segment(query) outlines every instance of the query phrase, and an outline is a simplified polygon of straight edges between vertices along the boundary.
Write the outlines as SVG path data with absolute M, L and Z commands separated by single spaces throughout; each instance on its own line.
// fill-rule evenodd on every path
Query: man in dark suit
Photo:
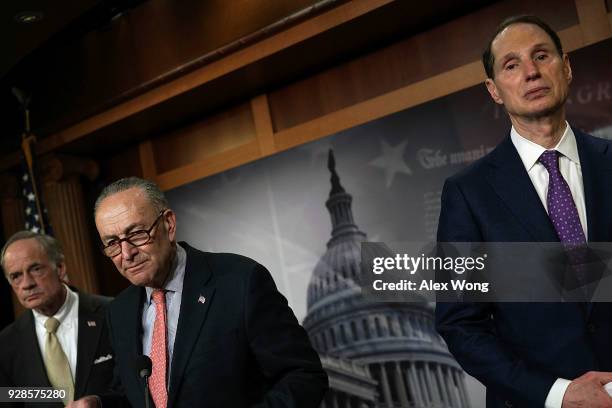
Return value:
M 591 241 L 608 242 L 612 237 L 612 147 L 610 142 L 590 136 L 570 127 L 565 118 L 565 105 L 572 76 L 568 55 L 563 53 L 559 38 L 549 26 L 534 16 L 520 16 L 508 19 L 500 25 L 483 55 L 487 89 L 496 103 L 504 105 L 512 124 L 510 135 L 491 153 L 446 181 L 442 195 L 442 205 L 438 229 L 438 242 L 559 242 L 570 247 Z M 451 351 L 465 370 L 487 386 L 487 407 L 612 407 L 612 398 L 605 392 L 604 385 L 612 380 L 612 306 L 608 303 L 439 303 L 436 308 L 436 325 Z
M 51 237 L 22 230 L 10 237 L 2 250 L 0 262 L 6 277 L 20 302 L 27 310 L 13 323 L 0 332 L 0 387 L 50 387 L 67 389 L 67 401 L 89 394 L 104 392 L 109 388 L 113 375 L 113 358 L 105 322 L 105 308 L 110 299 L 74 291 L 65 284 L 66 270 L 63 253 L 58 241 Z M 38 403 L 26 403 L 25 406 L 45 406 Z M 48 406 L 63 406 L 60 402 Z M 10 406 L 23 406 L 16 403 Z
M 133 407 L 144 407 L 144 383 L 133 363 L 143 353 L 152 359 L 152 372 L 149 382 L 150 396 L 157 408 L 176 407 L 318 407 L 327 389 L 327 377 L 305 331 L 298 323 L 285 298 L 278 292 L 268 271 L 253 260 L 233 254 L 217 254 L 201 252 L 184 243 L 176 243 L 176 219 L 163 194 L 155 184 L 138 178 L 130 178 L 117 181 L 106 188 L 96 202 L 95 220 L 105 251 L 121 274 L 133 284 L 110 305 L 109 320 L 112 342 L 116 355 L 121 389 Z M 120 395 L 102 395 L 102 406 L 116 406 L 124 400 Z M 93 398 L 87 398 L 73 406 L 96 406 Z

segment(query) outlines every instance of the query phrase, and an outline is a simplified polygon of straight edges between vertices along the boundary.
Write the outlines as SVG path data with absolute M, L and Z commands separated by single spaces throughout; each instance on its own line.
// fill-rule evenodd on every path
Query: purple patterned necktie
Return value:
M 576 206 L 569 187 L 567 183 L 560 173 L 558 162 L 559 153 L 555 150 L 547 150 L 540 156 L 539 160 L 549 173 L 549 182 L 547 198 L 548 212 L 549 216 L 560 240 L 564 245 L 575 246 L 587 243 L 585 237 Z
M 585 286 L 598 278 L 590 274 L 587 264 L 588 255 L 585 235 L 581 225 L 579 215 L 568 184 L 562 176 L 559 169 L 558 162 L 559 153 L 554 150 L 547 150 L 540 156 L 539 160 L 547 170 L 549 174 L 549 183 L 547 197 L 548 213 L 562 245 L 566 253 L 569 269 L 565 269 L 565 273 L 559 277 L 564 288 L 572 291 L 573 295 L 567 300 L 576 301 L 589 301 L 593 293 Z M 579 291 L 574 291 L 579 287 L 583 288 Z

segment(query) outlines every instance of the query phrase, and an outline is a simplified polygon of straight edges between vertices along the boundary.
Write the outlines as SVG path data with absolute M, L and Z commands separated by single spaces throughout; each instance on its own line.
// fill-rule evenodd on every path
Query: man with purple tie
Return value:
M 512 125 L 509 136 L 488 155 L 446 181 L 443 189 L 438 234 L 438 242 L 560 242 L 565 248 L 592 242 L 610 242 L 612 233 L 612 185 L 609 179 L 612 168 L 611 142 L 587 135 L 570 126 L 566 120 L 565 104 L 572 75 L 570 64 L 555 31 L 535 16 L 516 16 L 501 23 L 482 56 L 487 77 L 485 84 L 494 102 L 505 107 Z M 569 303 L 439 303 L 436 308 L 436 327 L 463 368 L 487 387 L 487 407 L 612 407 L 612 400 L 603 387 L 612 380 L 612 307 L 610 303 Z

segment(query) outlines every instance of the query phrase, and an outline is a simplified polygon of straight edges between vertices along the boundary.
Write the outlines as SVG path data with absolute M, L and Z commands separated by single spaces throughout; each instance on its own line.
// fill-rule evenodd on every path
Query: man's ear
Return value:
M 485 79 L 485 84 L 489 93 L 494 101 L 498 104 L 503 105 L 503 102 L 499 95 L 498 91 L 493 79 L 489 78 Z
M 167 209 L 163 217 L 163 218 L 166 228 L 168 235 L 169 240 L 173 243 L 176 239 L 176 216 L 174 212 L 170 209 Z
M 57 273 L 60 280 L 65 283 L 69 283 L 69 279 L 67 273 L 65 262 L 61 261 L 63 262 L 60 262 L 56 265 L 57 269 Z
M 564 67 L 563 68 L 565 76 L 569 85 L 572 81 L 572 77 L 573 78 L 572 74 L 572 70 L 569 59 L 568 54 L 564 53 L 562 58 Z

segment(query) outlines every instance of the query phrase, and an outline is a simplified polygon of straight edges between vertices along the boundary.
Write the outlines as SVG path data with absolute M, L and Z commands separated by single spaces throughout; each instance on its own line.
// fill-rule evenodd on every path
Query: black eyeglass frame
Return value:
M 110 241 L 107 245 L 102 245 L 102 251 L 106 256 L 111 258 L 121 253 L 121 246 L 122 242 L 127 242 L 134 247 L 139 247 L 145 245 L 151 241 L 151 232 L 159 222 L 159 221 L 168 209 L 164 209 L 160 211 L 158 216 L 151 226 L 151 227 L 145 230 L 139 230 L 133 231 L 129 233 L 123 238 L 114 239 Z M 134 244 L 130 239 L 134 238 L 137 234 L 143 234 L 143 233 L 147 235 L 147 239 L 143 242 L 138 244 Z M 106 252 L 111 248 L 116 246 L 118 251 L 114 251 L 110 254 Z

